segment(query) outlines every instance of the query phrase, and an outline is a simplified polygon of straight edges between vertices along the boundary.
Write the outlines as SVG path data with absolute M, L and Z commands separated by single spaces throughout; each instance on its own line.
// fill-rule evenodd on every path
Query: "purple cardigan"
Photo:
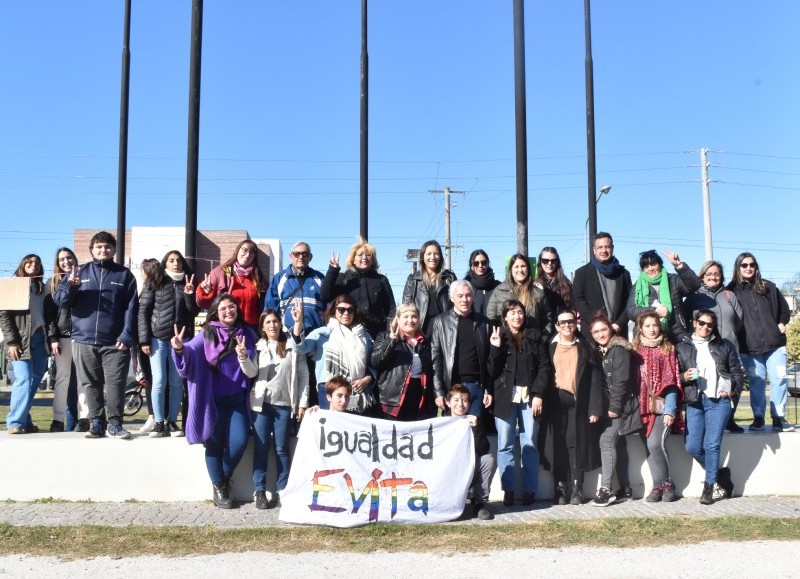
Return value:
M 206 359 L 204 349 L 204 335 L 202 331 L 184 345 L 182 353 L 178 354 L 172 349 L 172 356 L 180 376 L 187 380 L 188 400 L 189 411 L 185 423 L 186 440 L 190 444 L 203 443 L 213 435 L 218 416 L 214 399 L 215 395 L 229 395 L 235 393 L 236 387 L 246 392 L 250 385 L 250 379 L 242 372 L 236 355 L 229 355 L 220 362 L 219 370 L 215 371 Z M 246 347 L 250 359 L 254 358 L 256 337 L 253 331 L 245 327 Z

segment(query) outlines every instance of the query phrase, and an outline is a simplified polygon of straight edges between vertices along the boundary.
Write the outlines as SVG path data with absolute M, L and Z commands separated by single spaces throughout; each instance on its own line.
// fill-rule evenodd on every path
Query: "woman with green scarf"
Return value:
M 701 281 L 690 267 L 681 261 L 678 255 L 667 248 L 663 253 L 674 267 L 677 274 L 669 274 L 663 268 L 663 260 L 654 249 L 640 253 L 640 264 L 641 272 L 631 291 L 627 306 L 628 318 L 634 320 L 646 310 L 654 309 L 661 319 L 662 326 L 670 341 L 675 343 L 690 332 L 682 315 L 680 306 L 684 298 L 701 288 Z

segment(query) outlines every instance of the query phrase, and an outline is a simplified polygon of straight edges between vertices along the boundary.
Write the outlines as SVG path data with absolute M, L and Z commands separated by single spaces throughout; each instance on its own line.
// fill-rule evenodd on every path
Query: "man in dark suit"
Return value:
M 614 331 L 626 338 L 628 318 L 626 312 L 626 306 L 632 285 L 630 274 L 613 255 L 613 238 L 608 232 L 598 232 L 593 239 L 592 255 L 590 262 L 576 270 L 573 285 L 573 294 L 575 306 L 581 317 L 581 332 L 591 342 L 591 337 L 588 327 L 589 322 L 599 313 L 604 313 L 612 323 Z

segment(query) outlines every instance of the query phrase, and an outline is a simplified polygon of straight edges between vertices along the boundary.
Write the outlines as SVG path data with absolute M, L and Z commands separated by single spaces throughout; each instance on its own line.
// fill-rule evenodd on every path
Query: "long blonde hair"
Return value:
M 535 297 L 534 281 L 529 260 L 527 256 L 519 253 L 514 255 L 510 259 L 507 274 L 507 282 L 513 293 L 515 299 L 519 301 L 524 307 L 526 314 L 531 317 L 536 317 L 537 313 L 537 305 Z M 516 261 L 523 261 L 528 269 L 528 274 L 526 279 L 521 283 L 517 283 L 512 274 L 512 269 Z

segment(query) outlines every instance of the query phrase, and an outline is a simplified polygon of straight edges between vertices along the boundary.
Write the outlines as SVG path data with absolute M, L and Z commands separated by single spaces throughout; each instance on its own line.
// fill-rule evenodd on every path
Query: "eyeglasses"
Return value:
M 291 255 L 297 258 L 307 258 L 311 255 L 309 251 L 293 251 Z
M 751 262 L 745 263 L 744 262 L 740 264 L 740 268 L 743 269 L 755 269 L 757 268 L 757 264 L 755 262 Z
M 553 259 L 543 258 L 543 256 L 540 260 L 543 265 L 548 265 L 552 264 L 555 265 L 559 262 L 557 258 Z
M 488 266 L 488 261 L 484 260 L 476 260 L 472 262 L 472 266 L 475 267 L 484 267 Z
M 715 324 L 712 322 L 708 322 L 701 320 L 697 319 L 696 322 L 700 327 L 708 327 L 713 330 Z
M 348 314 L 352 315 L 354 313 L 355 309 L 352 307 L 336 306 L 336 311 L 340 314 Z
M 557 325 L 564 326 L 569 325 L 573 325 L 577 322 L 576 321 L 573 317 L 573 319 L 565 320 L 559 320 L 557 321 Z

